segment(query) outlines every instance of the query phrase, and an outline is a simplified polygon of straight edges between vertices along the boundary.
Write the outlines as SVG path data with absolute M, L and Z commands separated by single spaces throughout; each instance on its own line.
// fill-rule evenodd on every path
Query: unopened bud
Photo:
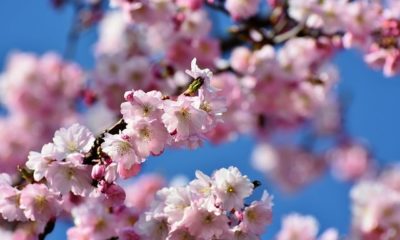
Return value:
M 97 164 L 93 166 L 91 174 L 91 177 L 96 180 L 100 180 L 104 177 L 105 171 L 105 165 L 104 165 Z

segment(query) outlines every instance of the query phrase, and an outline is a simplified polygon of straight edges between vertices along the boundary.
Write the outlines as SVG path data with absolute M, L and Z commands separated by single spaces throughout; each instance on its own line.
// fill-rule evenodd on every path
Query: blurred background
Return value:
M 176 149 L 168 150 L 162 156 L 149 158 L 143 169 L 143 173 L 150 172 L 160 173 L 171 180 L 178 174 L 192 180 L 195 170 L 199 169 L 210 175 L 213 170 L 221 167 L 236 166 L 253 180 L 260 180 L 263 186 L 257 189 L 254 197 L 261 197 L 262 189 L 266 188 L 274 197 L 274 220 L 263 239 L 270 239 L 279 229 L 282 217 L 292 212 L 314 215 L 319 221 L 321 230 L 331 227 L 337 228 L 341 234 L 347 233 L 350 222 L 350 210 L 349 191 L 351 184 L 336 181 L 330 174 L 323 175 L 320 179 L 294 194 L 283 193 L 264 178 L 264 176 L 252 168 L 250 162 L 252 150 L 255 145 L 255 140 L 248 136 L 241 136 L 235 141 L 219 145 L 214 145 L 207 143 L 203 147 L 193 151 Z M 345 116 L 347 129 L 351 135 L 358 139 L 364 140 L 372 150 L 376 160 L 383 163 L 395 162 L 400 157 L 400 149 L 398 141 L 400 134 L 400 111 L 397 106 L 400 101 L 400 79 L 382 77 L 381 73 L 372 70 L 363 62 L 360 53 L 349 51 L 339 54 L 334 60 L 338 67 L 341 80 L 338 88 L 338 92 L 345 92 L 351 94 L 351 101 Z M 54 51 L 62 54 L 66 45 L 68 31 L 72 17 L 72 9 L 68 8 L 56 11 L 52 8 L 48 1 L 2 0 L 0 7 L 0 29 L 2 29 L 0 40 L 0 68 L 3 69 L 7 59 L 7 55 L 16 50 L 41 54 L 48 51 Z M 97 37 L 96 29 L 91 29 L 83 34 L 79 40 L 75 60 L 86 69 L 91 69 L 93 65 L 93 45 Z M 65 233 L 70 223 L 58 221 L 54 232 L 47 239 L 66 239 Z

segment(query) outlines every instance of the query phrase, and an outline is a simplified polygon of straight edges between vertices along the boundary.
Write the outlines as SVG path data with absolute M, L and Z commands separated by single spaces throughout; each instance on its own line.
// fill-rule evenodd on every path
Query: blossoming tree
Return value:
M 273 221 L 273 205 L 278 205 L 261 182 L 270 181 L 286 192 L 294 193 L 331 169 L 339 180 L 355 183 L 350 193 L 352 217 L 348 238 L 364 240 L 400 240 L 400 167 L 380 168 L 366 145 L 354 138 L 346 131 L 344 114 L 349 102 L 335 89 L 340 76 L 332 59 L 338 52 L 353 49 L 360 50 L 366 63 L 389 77 L 400 73 L 400 3 L 395 0 L 94 0 L 50 0 L 55 9 L 72 7 L 75 13 L 64 56 L 49 52 L 41 56 L 22 52 L 12 53 L 0 78 L 1 102 L 8 112 L 0 121 L 2 141 L 0 153 L 0 239 L 46 239 L 58 219 L 70 219 L 74 224 L 67 232 L 68 239 L 91 240 L 131 239 L 168 240 L 259 240 Z M 258 143 L 253 152 L 251 163 L 266 179 L 252 179 L 234 166 L 217 169 L 209 176 L 198 169 L 193 180 L 170 185 L 159 175 L 137 176 L 149 157 L 163 155 L 164 149 L 197 149 L 206 141 L 219 145 L 245 134 L 254 137 Z M 312 216 L 293 213 L 283 219 L 281 229 L 273 239 L 282 240 L 341 240 L 339 232 L 333 228 L 319 232 L 317 220 Z M 83 31 L 99 27 L 99 38 L 95 46 L 95 63 L 93 69 L 85 70 L 73 61 L 77 41 Z M 228 24 L 217 20 L 221 14 L 230 20 L 228 34 L 215 31 Z M 263 193 L 260 199 L 251 202 L 247 199 L 260 187 Z M 138 179 L 132 184 L 124 184 L 128 179 Z M 319 142 L 329 140 L 321 149 Z

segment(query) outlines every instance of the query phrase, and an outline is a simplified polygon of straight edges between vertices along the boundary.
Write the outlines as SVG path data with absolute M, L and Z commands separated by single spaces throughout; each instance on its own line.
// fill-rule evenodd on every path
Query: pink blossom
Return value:
M 287 216 L 283 219 L 282 228 L 277 235 L 277 240 L 297 239 L 300 240 L 315 240 L 317 236 L 318 230 L 318 224 L 315 218 L 311 216 L 304 216 L 297 214 L 292 214 Z
M 53 141 L 56 148 L 59 153 L 65 158 L 70 154 L 75 153 L 84 153 L 89 152 L 94 142 L 94 137 L 92 133 L 85 127 L 78 124 L 74 124 L 68 128 L 62 128 L 56 131 L 54 135 Z
M 85 239 L 84 236 L 90 236 L 90 240 L 96 240 L 107 239 L 116 236 L 116 221 L 113 215 L 110 213 L 99 199 L 92 198 L 88 198 L 86 202 L 76 207 L 72 211 L 72 215 L 74 219 L 75 227 L 68 231 L 68 236 L 72 239 Z
M 178 222 L 183 218 L 185 214 L 187 209 L 191 206 L 191 199 L 190 192 L 184 187 L 174 187 L 176 188 L 172 188 L 168 189 L 168 195 L 166 196 L 165 203 L 164 211 L 165 213 L 168 217 L 168 221 L 171 223 Z
M 249 69 L 250 63 L 250 59 L 252 55 L 251 51 L 248 48 L 244 47 L 236 47 L 232 52 L 232 54 L 230 58 L 231 65 L 234 70 L 239 72 L 242 73 L 246 73 Z
M 352 189 L 350 194 L 353 202 L 352 211 L 352 223 L 357 233 L 363 236 L 367 239 L 378 239 L 387 234 L 392 235 L 396 238 L 400 236 L 398 232 L 393 232 L 393 225 L 399 221 L 400 217 L 400 196 L 399 192 L 393 190 L 378 181 L 363 181 L 358 184 Z
M 123 61 L 125 62 L 119 67 L 117 75 L 119 81 L 129 83 L 130 88 L 139 89 L 146 89 L 150 85 L 152 80 L 151 75 L 150 68 L 150 64 L 149 60 L 145 57 L 139 57 L 131 58 L 127 61 Z
M 31 151 L 28 157 L 28 161 L 26 162 L 26 166 L 30 169 L 34 171 L 34 177 L 35 181 L 40 181 L 45 175 L 48 169 L 51 162 L 62 159 L 62 154 L 59 153 L 56 149 L 55 145 L 53 143 L 49 143 L 44 145 L 43 145 L 42 149 L 40 153 Z
M 104 141 L 101 146 L 103 151 L 107 154 L 116 162 L 122 165 L 126 169 L 130 169 L 132 165 L 137 164 L 144 161 L 137 155 L 136 147 L 132 141 L 129 137 L 123 134 L 114 135 L 106 133 Z
M 146 238 L 144 239 L 167 239 L 167 238 L 169 231 L 169 226 L 166 218 L 161 216 L 156 218 L 150 215 L 141 215 L 141 216 L 139 220 L 135 226 L 135 230 L 140 234 Z
M 107 187 L 104 193 L 105 195 L 106 201 L 112 206 L 120 206 L 124 203 L 126 196 L 125 192 L 123 188 L 115 184 L 110 185 L 112 186 Z
M 360 144 L 355 143 L 353 144 L 351 143 L 338 146 L 338 147 L 333 149 L 328 153 L 328 157 L 331 162 L 335 174 L 340 178 L 347 180 L 353 180 L 361 177 L 367 174 L 371 166 L 371 161 L 368 150 Z
M 129 91 L 125 93 L 125 99 L 128 101 L 121 104 L 121 112 L 124 117 L 124 119 L 127 123 L 134 122 L 144 118 L 151 120 L 160 116 L 161 116 L 162 100 L 161 101 L 162 95 L 160 92 L 156 91 L 145 92 L 141 90 L 135 91 Z
M 225 7 L 233 18 L 237 20 L 242 19 L 244 19 L 250 17 L 254 15 L 258 12 L 260 1 L 258 0 L 227 0 L 225 3 Z
M 47 180 L 51 189 L 64 195 L 69 193 L 70 191 L 76 195 L 85 196 L 89 195 L 93 189 L 91 185 L 92 180 L 91 176 L 91 172 L 88 166 L 82 165 L 76 165 L 71 163 L 65 162 L 53 162 L 49 167 L 45 177 Z
M 325 167 L 325 163 L 322 158 L 308 151 L 298 148 L 284 148 L 284 147 L 275 149 L 274 147 L 267 144 L 261 144 L 253 150 L 253 163 L 255 167 L 277 183 L 286 191 L 292 192 L 309 183 L 321 174 Z
M 146 209 L 154 198 L 155 193 L 162 188 L 165 184 L 165 180 L 161 176 L 155 175 L 145 175 L 140 177 L 132 184 L 131 184 L 124 188 L 127 196 L 126 199 L 126 205 L 130 207 L 134 207 L 135 209 L 142 210 Z M 140 190 L 141 194 L 137 194 Z
M 272 199 L 265 190 L 264 192 L 261 201 L 257 201 L 253 202 L 250 206 L 246 207 L 243 214 L 243 222 L 240 224 L 245 232 L 256 234 L 262 234 L 265 230 L 265 226 L 271 224 L 272 220 Z
M 214 173 L 214 180 L 215 182 L 213 186 L 215 188 L 215 192 L 218 199 L 218 202 L 222 203 L 223 207 L 228 210 L 233 209 L 239 209 L 243 204 L 243 199 L 251 195 L 253 189 L 253 185 L 250 181 L 247 176 L 243 176 L 238 169 L 234 167 L 231 167 L 227 169 L 223 168 L 219 170 Z
M 217 238 L 223 235 L 224 232 L 228 230 L 227 227 L 228 227 L 227 223 L 228 219 L 223 215 L 218 215 L 214 212 L 206 210 L 208 209 L 199 208 L 195 206 L 191 206 L 186 212 L 182 224 L 187 227 L 189 232 L 193 235 L 198 237 L 202 239 L 208 239 Z
M 41 184 L 30 184 L 25 187 L 21 192 L 20 199 L 20 207 L 24 212 L 25 216 L 29 219 L 33 221 L 47 222 L 50 219 L 57 216 L 60 210 L 61 204 L 60 205 L 59 195 L 55 193 L 48 189 L 45 185 Z
M 20 198 L 21 194 L 20 191 L 5 183 L 0 183 L 0 212 L 3 218 L 9 221 L 22 221 L 26 220 L 26 218 L 23 211 L 20 207 Z
M 179 228 L 177 228 L 170 232 L 170 234 L 168 236 L 167 240 L 178 240 L 183 239 L 190 240 L 194 240 L 196 239 L 195 235 L 192 235 L 187 228 L 183 227 Z
M 133 138 L 135 143 L 137 147 L 138 155 L 143 158 L 147 158 L 150 154 L 157 155 L 161 154 L 164 150 L 165 145 L 167 144 L 169 139 L 169 135 L 165 127 L 160 120 L 156 119 L 150 120 L 146 120 L 142 119 L 132 124 L 128 124 L 127 129 L 123 132 Z
M 208 17 L 206 11 L 202 10 L 196 10 L 198 11 L 191 12 L 187 12 L 183 21 L 180 26 L 180 33 L 183 36 L 190 38 L 202 38 L 207 36 L 210 31 L 211 27 L 211 22 Z
M 164 103 L 164 110 L 165 112 L 162 116 L 162 120 L 170 134 L 173 134 L 176 141 L 186 140 L 188 138 L 192 136 L 196 136 L 204 132 L 205 125 L 207 116 L 206 112 L 200 109 L 200 105 L 201 103 L 199 97 L 192 97 L 180 96 L 176 101 L 166 100 Z

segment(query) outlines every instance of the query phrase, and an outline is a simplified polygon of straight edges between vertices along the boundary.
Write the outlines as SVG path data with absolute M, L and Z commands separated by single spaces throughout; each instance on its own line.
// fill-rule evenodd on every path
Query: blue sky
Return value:
M 263 184 L 274 196 L 274 222 L 263 239 L 268 239 L 278 230 L 282 216 L 294 211 L 315 216 L 319 219 L 321 228 L 336 227 L 342 234 L 347 232 L 350 221 L 350 214 L 348 192 L 350 185 L 338 182 L 329 175 L 323 176 L 320 180 L 293 196 L 288 196 L 280 193 L 258 173 L 251 168 L 249 164 L 251 151 L 254 146 L 255 141 L 249 137 L 241 137 L 236 141 L 216 146 L 208 144 L 203 148 L 194 151 L 184 150 L 168 150 L 162 156 L 150 158 L 145 167 L 145 171 L 162 173 L 169 178 L 177 174 L 185 174 L 191 179 L 196 169 L 209 173 L 218 168 L 233 165 L 238 167 L 253 179 L 263 180 Z M 334 61 L 339 67 L 341 77 L 340 90 L 350 92 L 353 97 L 347 116 L 347 128 L 354 137 L 366 140 L 374 151 L 374 156 L 381 162 L 392 162 L 399 159 L 400 151 L 397 140 L 400 135 L 400 113 L 399 109 L 400 97 L 400 78 L 384 78 L 381 73 L 369 69 L 363 61 L 360 53 L 353 51 L 339 54 Z M 0 67 L 3 68 L 8 53 L 14 50 L 34 52 L 39 54 L 49 51 L 63 52 L 66 42 L 66 38 L 71 18 L 71 9 L 56 11 L 51 9 L 47 0 L 36 1 L 16 0 L 2 0 L 0 11 L 0 28 L 2 32 L 0 40 Z M 84 34 L 79 42 L 76 58 L 78 62 L 88 69 L 93 65 L 92 52 L 92 44 L 96 38 L 96 31 L 92 30 Z M 55 232 L 47 239 L 65 239 L 65 223 L 58 223 Z M 256 197 L 261 197 L 261 188 L 255 193 Z

